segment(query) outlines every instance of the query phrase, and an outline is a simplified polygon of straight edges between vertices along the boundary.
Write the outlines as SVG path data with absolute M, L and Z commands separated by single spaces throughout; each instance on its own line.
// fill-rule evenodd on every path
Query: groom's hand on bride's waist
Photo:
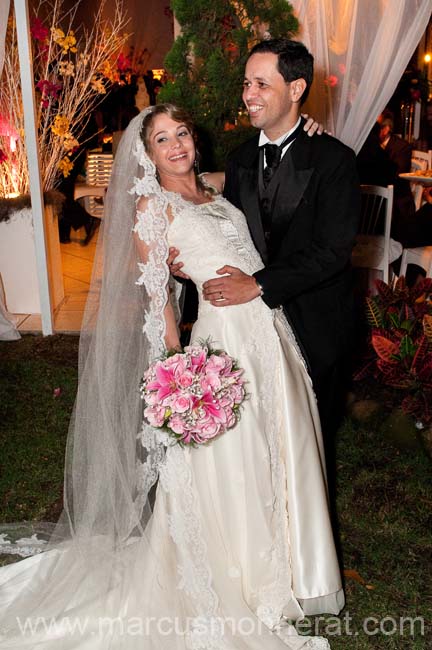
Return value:
M 215 271 L 217 274 L 224 277 L 210 279 L 203 284 L 203 296 L 205 300 L 210 301 L 212 305 L 224 307 L 224 306 L 242 304 L 250 301 L 261 295 L 262 291 L 254 277 L 245 273 L 238 268 L 227 265 Z

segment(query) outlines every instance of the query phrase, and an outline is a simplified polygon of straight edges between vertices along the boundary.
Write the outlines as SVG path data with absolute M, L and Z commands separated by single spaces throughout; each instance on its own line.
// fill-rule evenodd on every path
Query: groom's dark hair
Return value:
M 306 101 L 313 78 L 313 67 L 314 59 L 312 55 L 302 43 L 292 40 L 284 38 L 276 38 L 274 39 L 264 40 L 255 45 L 250 52 L 248 58 L 257 53 L 272 53 L 278 56 L 278 70 L 286 82 L 290 82 L 300 78 L 304 79 L 306 83 L 306 87 L 301 99 L 301 104 Z

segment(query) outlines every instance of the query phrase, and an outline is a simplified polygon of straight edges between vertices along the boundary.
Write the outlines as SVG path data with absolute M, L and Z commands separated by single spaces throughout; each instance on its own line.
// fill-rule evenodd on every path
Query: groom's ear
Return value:
M 305 79 L 301 78 L 289 82 L 290 86 L 291 98 L 294 103 L 299 103 L 306 89 L 307 85 Z

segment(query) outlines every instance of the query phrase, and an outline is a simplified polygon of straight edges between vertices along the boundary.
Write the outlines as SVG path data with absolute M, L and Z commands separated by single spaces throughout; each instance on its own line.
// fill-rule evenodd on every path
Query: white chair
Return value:
M 360 226 L 352 256 L 353 266 L 381 271 L 384 282 L 389 283 L 390 263 L 398 258 L 402 253 L 402 245 L 390 238 L 390 234 L 393 202 L 393 186 L 383 187 L 371 185 L 361 185 L 362 202 Z
M 105 186 L 96 186 L 85 183 L 76 183 L 74 189 L 74 200 L 84 199 L 84 206 L 87 212 L 92 216 L 100 219 L 103 217 L 104 203 L 104 199 L 107 187 Z
M 432 166 L 432 150 L 429 150 L 426 152 L 418 150 L 412 150 L 411 157 L 411 164 L 412 168 L 411 171 L 430 169 Z
M 86 171 L 87 183 L 91 185 L 102 186 L 107 186 L 109 183 L 113 162 L 113 153 L 103 153 L 96 151 L 90 151 L 87 156 L 87 169 Z
M 76 184 L 74 190 L 74 197 L 76 200 L 80 198 L 84 198 L 84 208 L 93 216 L 99 218 L 103 217 L 105 193 L 109 183 L 113 161 L 113 155 L 110 153 L 105 153 L 90 151 L 87 156 L 87 173 L 86 171 L 87 182 L 82 184 Z
M 432 168 L 432 149 L 427 152 L 413 149 L 411 157 L 411 172 L 420 171 L 424 171 Z M 416 209 L 417 210 L 421 207 L 422 203 L 423 186 L 416 183 L 410 183 Z
M 403 250 L 402 258 L 401 262 L 400 275 L 406 275 L 407 268 L 408 264 L 414 264 L 423 268 L 426 272 L 426 277 L 432 278 L 432 246 L 423 246 L 425 247 L 407 248 Z

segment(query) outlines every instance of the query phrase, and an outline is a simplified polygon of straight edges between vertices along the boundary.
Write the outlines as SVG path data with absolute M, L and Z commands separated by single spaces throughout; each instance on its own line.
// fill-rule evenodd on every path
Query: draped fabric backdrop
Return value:
M 308 112 L 324 124 L 328 130 L 357 152 L 363 144 L 377 117 L 389 101 L 428 23 L 432 10 L 432 0 L 290 0 L 300 23 L 298 39 L 305 43 L 315 57 L 315 80 L 305 107 Z

